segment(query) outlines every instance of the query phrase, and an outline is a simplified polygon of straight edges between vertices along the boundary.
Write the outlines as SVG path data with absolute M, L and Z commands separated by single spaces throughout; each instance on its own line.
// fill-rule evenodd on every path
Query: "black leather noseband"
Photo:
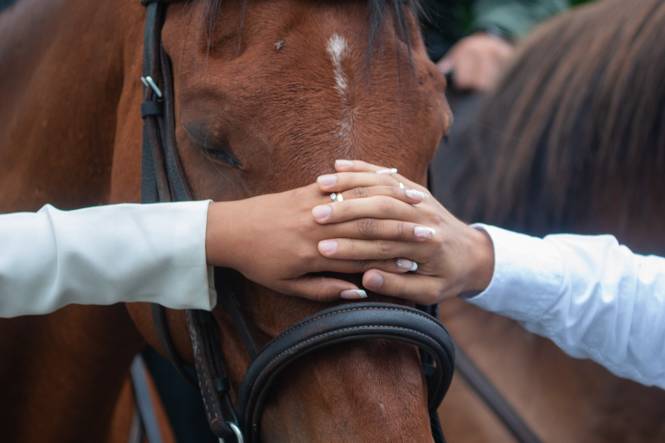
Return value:
M 265 401 L 277 377 L 302 357 L 318 350 L 342 343 L 377 339 L 397 341 L 416 346 L 420 351 L 424 376 L 428 386 L 428 406 L 435 442 L 444 442 L 438 421 L 437 410 L 450 384 L 454 367 L 454 346 L 446 330 L 438 320 L 427 312 L 435 313 L 435 307 L 413 308 L 383 303 L 357 303 L 340 305 L 320 312 L 296 324 L 275 338 L 259 351 L 233 292 L 224 282 L 224 270 L 216 269 L 215 278 L 220 305 L 229 315 L 252 360 L 239 389 L 237 402 L 233 401 L 216 321 L 210 312 L 187 310 L 187 325 L 192 345 L 196 374 L 196 382 L 199 386 L 211 429 L 217 437 L 228 442 L 260 442 L 260 423 Z M 177 153 L 174 126 L 173 80 L 170 61 L 161 44 L 161 30 L 168 0 L 142 0 L 147 9 L 144 39 L 144 63 L 142 80 L 145 86 L 141 113 L 144 120 L 142 166 L 142 199 L 144 203 L 191 200 L 191 193 Z M 185 370 L 170 335 L 164 309 L 155 304 L 153 314 L 156 329 L 170 358 L 186 377 L 193 379 Z
M 239 409 L 243 412 L 242 423 L 250 441 L 257 441 L 263 403 L 276 377 L 285 369 L 313 351 L 346 342 L 382 339 L 402 342 L 417 346 L 426 358 L 425 374 L 428 388 L 428 403 L 430 414 L 436 416 L 438 408 L 450 384 L 454 369 L 453 348 L 446 330 L 437 319 L 417 309 L 385 303 L 359 303 L 342 305 L 319 312 L 285 331 L 268 344 L 252 363 L 247 371 L 239 392 Z

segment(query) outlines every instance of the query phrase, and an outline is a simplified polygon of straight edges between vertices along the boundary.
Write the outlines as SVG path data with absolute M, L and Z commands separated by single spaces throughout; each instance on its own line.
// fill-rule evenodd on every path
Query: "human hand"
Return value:
M 446 210 L 425 188 L 392 171 L 360 161 L 336 161 L 336 174 L 319 177 L 319 185 L 322 192 L 342 192 L 344 201 L 325 204 L 327 211 L 315 208 L 313 212 L 318 223 L 331 226 L 337 225 L 349 235 L 330 237 L 318 244 L 321 255 L 331 259 L 368 261 L 373 260 L 382 261 L 393 260 L 403 273 L 396 273 L 382 269 L 368 269 L 363 276 L 363 287 L 378 293 L 407 299 L 424 304 L 437 303 L 448 297 L 468 292 L 480 291 L 487 287 L 492 276 L 494 263 L 492 242 L 486 234 L 463 223 Z M 330 214 L 317 218 L 317 214 Z M 387 190 L 386 179 L 390 181 Z
M 370 261 L 329 259 L 320 255 L 317 250 L 317 243 L 326 238 L 358 235 L 346 226 L 317 224 L 312 217 L 312 207 L 331 201 L 328 193 L 321 192 L 317 184 L 307 186 L 280 193 L 263 195 L 243 200 L 212 203 L 209 208 L 206 236 L 206 254 L 208 264 L 236 269 L 249 279 L 264 286 L 282 293 L 294 295 L 316 300 L 328 300 L 342 298 L 356 299 L 366 297 L 366 292 L 352 283 L 338 278 L 308 274 L 321 272 L 358 273 L 375 268 L 390 272 L 403 272 L 393 260 Z
M 445 75 L 454 71 L 454 85 L 457 89 L 465 90 L 488 91 L 495 85 L 514 52 L 513 45 L 500 37 L 485 33 L 476 33 L 462 39 L 453 46 L 448 53 L 438 64 L 440 71 Z

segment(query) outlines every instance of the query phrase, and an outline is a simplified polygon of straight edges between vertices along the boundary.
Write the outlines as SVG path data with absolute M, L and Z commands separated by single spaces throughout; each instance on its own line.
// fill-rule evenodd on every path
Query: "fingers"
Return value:
M 360 187 L 383 186 L 399 186 L 399 182 L 394 176 L 394 174 L 387 173 L 367 172 L 338 172 L 340 173 L 322 175 L 317 178 L 317 182 L 320 188 L 324 192 L 341 192 Z
M 396 220 L 386 220 L 370 218 L 363 218 L 336 224 L 327 225 L 329 228 L 325 234 L 327 238 L 340 238 L 374 240 L 412 241 L 426 241 L 434 237 L 435 233 L 433 229 L 426 226 L 415 223 Z
M 427 196 L 426 193 L 416 189 L 413 189 L 397 185 L 399 186 L 383 186 L 361 187 L 342 192 L 343 199 L 348 200 L 364 198 L 375 196 L 386 196 L 391 197 L 409 204 L 417 204 L 423 202 Z
M 376 165 L 359 160 L 337 160 L 335 163 L 335 168 L 338 173 L 349 172 L 355 173 L 370 172 L 380 175 L 387 175 L 392 176 L 395 180 L 404 184 L 406 188 L 417 189 L 423 191 L 427 191 L 424 187 L 399 174 L 396 169 Z
M 363 276 L 363 286 L 367 289 L 373 292 L 412 301 L 419 304 L 436 304 L 453 295 L 445 290 L 444 282 L 439 278 L 410 273 L 408 274 L 394 274 L 372 269 L 366 272 Z
M 383 169 L 388 169 L 385 167 L 376 165 L 366 162 L 359 160 L 340 160 L 335 160 L 335 169 L 340 172 L 376 172 Z
M 371 269 L 378 269 L 386 272 L 395 273 L 415 272 L 419 268 L 417 263 L 407 259 L 399 258 L 401 259 L 377 260 L 372 261 L 368 260 L 340 260 L 324 259 L 318 269 L 319 272 L 323 271 L 350 274 L 359 274 Z
M 423 247 L 421 243 L 413 243 L 385 240 L 356 240 L 340 238 L 320 241 L 318 244 L 318 250 L 325 258 L 333 258 L 337 260 L 360 260 L 364 261 L 373 260 L 387 260 L 399 257 L 408 257 L 420 261 L 424 261 L 430 252 L 428 248 Z
M 287 281 L 283 289 L 283 291 L 289 295 L 294 295 L 316 301 L 332 301 L 340 298 L 351 299 L 360 299 L 368 297 L 366 292 L 350 282 L 343 280 L 320 276 L 307 276 Z
M 324 205 L 317 206 L 312 209 L 312 215 L 319 224 L 338 223 L 361 218 L 393 219 L 398 220 L 415 222 L 418 218 L 418 213 L 415 207 L 402 201 L 385 196 L 374 196 L 366 198 L 346 200 Z

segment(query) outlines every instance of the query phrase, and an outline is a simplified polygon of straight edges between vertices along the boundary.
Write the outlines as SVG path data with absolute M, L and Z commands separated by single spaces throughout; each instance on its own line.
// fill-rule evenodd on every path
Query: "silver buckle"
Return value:
M 238 426 L 234 423 L 230 421 L 227 421 L 226 424 L 228 425 L 235 435 L 236 441 L 236 443 L 244 443 L 244 440 L 242 432 Z M 223 439 L 219 438 L 219 443 L 225 443 Z
M 141 79 L 142 82 L 146 88 L 150 88 L 155 94 L 157 97 L 161 99 L 163 95 L 161 90 L 154 81 L 151 76 L 142 76 Z

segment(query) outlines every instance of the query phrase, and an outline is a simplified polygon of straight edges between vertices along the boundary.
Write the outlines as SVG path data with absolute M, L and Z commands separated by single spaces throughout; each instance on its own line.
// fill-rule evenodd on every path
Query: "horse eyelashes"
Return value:
M 224 141 L 220 141 L 210 136 L 209 132 L 199 124 L 193 123 L 184 125 L 185 131 L 191 142 L 197 147 L 202 150 L 206 156 L 214 160 L 223 162 L 232 167 L 240 168 L 242 165 L 238 159 L 231 151 L 228 142 Z
M 202 149 L 206 155 L 213 158 L 213 159 L 221 161 L 233 167 L 239 168 L 241 165 L 240 161 L 232 154 L 226 150 L 222 149 L 213 148 L 207 147 L 203 147 Z

